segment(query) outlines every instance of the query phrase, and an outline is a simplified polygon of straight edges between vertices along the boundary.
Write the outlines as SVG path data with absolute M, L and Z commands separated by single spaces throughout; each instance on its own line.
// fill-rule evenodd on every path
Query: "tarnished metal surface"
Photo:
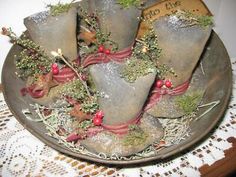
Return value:
M 142 163 L 161 160 L 168 157 L 175 155 L 189 148 L 204 138 L 212 129 L 222 117 L 227 106 L 231 94 L 232 84 L 232 76 L 230 59 L 222 42 L 214 31 L 209 41 L 201 58 L 201 61 L 203 65 L 208 82 L 207 89 L 203 100 L 205 103 L 217 100 L 221 100 L 220 104 L 209 113 L 196 122 L 191 125 L 192 134 L 189 138 L 177 145 L 166 148 L 160 151 L 157 155 L 150 157 L 137 160 L 121 161 L 101 159 L 73 152 L 62 145 L 58 144 L 57 140 L 45 135 L 47 131 L 42 123 L 38 123 L 27 120 L 22 113 L 22 109 L 29 108 L 30 99 L 27 97 L 22 97 L 20 93 L 20 89 L 25 86 L 25 83 L 16 76 L 15 71 L 14 55 L 20 54 L 20 47 L 14 45 L 10 51 L 5 61 L 2 72 L 2 82 L 5 99 L 10 109 L 19 122 L 34 135 L 51 147 L 63 153 L 70 155 L 74 157 L 101 163 L 122 165 Z

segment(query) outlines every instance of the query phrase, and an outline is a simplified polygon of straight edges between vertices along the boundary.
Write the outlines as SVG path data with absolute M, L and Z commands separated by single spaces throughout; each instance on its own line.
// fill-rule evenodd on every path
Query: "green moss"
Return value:
M 202 93 L 200 92 L 193 92 L 193 93 L 180 96 L 176 99 L 176 103 L 180 109 L 181 109 L 187 114 L 189 114 L 195 111 L 202 97 Z
M 60 92 L 61 94 L 69 97 L 74 99 L 78 101 L 81 101 L 87 98 L 88 96 L 85 88 L 82 83 L 79 79 L 72 81 L 64 85 L 63 86 L 63 87 Z
M 211 16 L 198 16 L 198 21 L 200 26 L 205 27 L 212 25 L 213 25 L 213 17 Z
M 128 8 L 132 6 L 136 6 L 140 5 L 141 1 L 140 3 L 140 0 L 117 0 L 118 5 L 119 4 L 124 8 Z
M 140 127 L 136 125 L 133 125 L 129 127 L 129 131 L 127 135 L 124 137 L 123 144 L 126 146 L 137 146 L 144 143 L 146 140 L 148 136 Z
M 165 72 L 164 73 L 163 67 L 159 66 L 158 64 L 158 60 L 161 54 L 161 49 L 158 44 L 157 35 L 156 35 L 154 30 L 152 29 L 146 33 L 142 38 L 138 39 L 136 39 L 136 42 L 134 47 L 132 51 L 132 55 L 131 59 L 126 62 L 126 65 L 121 73 L 121 75 L 125 80 L 129 82 L 133 82 L 138 78 L 147 75 L 148 73 L 157 72 L 159 75 L 161 71 L 162 76 Z M 159 67 L 161 67 L 162 70 L 159 71 Z M 167 67 L 164 69 L 167 70 Z
M 50 4 L 46 6 L 49 8 L 50 12 L 51 15 L 53 16 L 57 16 L 61 14 L 62 13 L 68 12 L 71 7 L 71 6 L 74 1 L 74 0 L 70 3 L 65 3 L 65 4 L 58 2 L 57 4 L 53 5 Z
M 156 72 L 156 69 L 154 65 L 151 61 L 147 60 L 143 60 L 134 58 L 130 58 L 130 59 L 126 61 L 125 65 L 120 73 L 122 78 L 123 78 L 128 82 L 133 82 L 138 78 L 147 75 L 147 74 Z
M 192 13 L 188 11 L 184 11 L 181 10 L 177 11 L 175 15 L 181 20 L 186 22 L 186 27 L 189 26 L 198 25 L 202 27 L 207 27 L 213 25 L 213 18 L 212 16 L 204 15 L 197 15 Z

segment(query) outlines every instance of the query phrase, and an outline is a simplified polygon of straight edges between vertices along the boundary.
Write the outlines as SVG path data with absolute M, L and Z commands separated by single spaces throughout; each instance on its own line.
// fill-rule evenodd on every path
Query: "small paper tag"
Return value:
M 143 11 L 143 17 L 144 21 L 141 22 L 138 34 L 138 37 L 141 37 L 149 28 L 149 22 L 157 19 L 162 16 L 170 15 L 174 13 L 178 10 L 183 10 L 188 11 L 194 14 L 203 15 L 212 15 L 208 8 L 206 6 L 202 1 L 203 0 L 164 0 L 166 1 L 162 1 L 148 8 Z

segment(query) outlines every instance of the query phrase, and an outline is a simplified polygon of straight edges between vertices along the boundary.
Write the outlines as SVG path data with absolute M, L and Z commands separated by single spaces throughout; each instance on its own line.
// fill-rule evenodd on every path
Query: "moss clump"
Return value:
M 118 5 L 119 4 L 124 8 L 128 8 L 132 6 L 139 6 L 141 4 L 140 0 L 117 0 Z
M 50 14 L 53 16 L 57 16 L 61 14 L 62 13 L 68 12 L 71 7 L 71 6 L 74 1 L 75 0 L 71 1 L 71 3 L 65 3 L 65 4 L 58 2 L 57 4 L 53 5 L 49 4 L 48 6 L 47 4 L 47 8 L 49 8 Z
M 125 64 L 125 65 L 120 73 L 122 78 L 123 78 L 128 82 L 134 83 L 133 82 L 138 78 L 147 75 L 147 74 L 156 72 L 156 69 L 152 62 L 148 60 L 137 59 L 135 58 L 130 58 Z
M 139 126 L 135 125 L 131 125 L 129 128 L 129 133 L 124 137 L 123 144 L 126 146 L 137 146 L 144 143 L 146 140 L 148 136 Z
M 198 25 L 202 27 L 207 27 L 211 25 L 213 25 L 213 18 L 212 16 L 202 15 L 197 15 L 187 11 L 178 10 L 174 15 L 179 19 L 185 22 L 186 23 L 186 27 L 189 26 L 191 26 Z
M 61 94 L 69 97 L 77 101 L 81 101 L 87 98 L 88 96 L 85 88 L 82 83 L 79 79 L 72 81 L 64 85 L 61 91 L 60 92 Z
M 198 22 L 201 27 L 206 27 L 212 25 L 213 25 L 213 17 L 211 16 L 198 16 Z
M 128 82 L 132 83 L 138 78 L 142 76 L 144 76 L 150 73 L 159 72 L 158 60 L 161 54 L 161 50 L 158 44 L 157 36 L 156 35 L 153 29 L 150 30 L 150 31 L 145 34 L 142 38 L 138 39 L 136 39 L 136 42 L 134 47 L 132 50 L 132 55 L 130 59 L 126 62 L 125 66 L 121 72 L 121 77 L 122 77 Z
M 202 96 L 201 92 L 192 92 L 194 93 L 183 95 L 181 96 L 176 99 L 176 104 L 177 104 L 179 108 L 183 110 L 185 114 L 190 114 L 195 111 L 202 97 Z

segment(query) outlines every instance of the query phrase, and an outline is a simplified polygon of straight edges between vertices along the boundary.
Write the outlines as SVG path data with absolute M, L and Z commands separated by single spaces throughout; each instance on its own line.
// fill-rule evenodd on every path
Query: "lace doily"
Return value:
M 0 172 L 3 177 L 16 176 L 63 176 L 124 176 L 122 177 L 131 176 L 178 176 L 200 176 L 199 168 L 204 165 L 211 165 L 225 156 L 224 151 L 232 147 L 232 144 L 226 140 L 230 137 L 236 138 L 236 99 L 234 96 L 236 93 L 236 84 L 234 83 L 233 95 L 230 104 L 223 120 L 220 124 L 210 136 L 208 139 L 184 155 L 166 162 L 163 162 L 152 165 L 133 168 L 112 168 L 100 165 L 98 165 L 74 159 L 64 155 L 54 150 L 43 143 L 32 135 L 18 123 L 9 110 L 5 102 L 2 94 L 0 94 Z M 233 70 L 234 75 L 235 77 L 236 72 Z M 236 69 L 234 65 L 232 69 Z

